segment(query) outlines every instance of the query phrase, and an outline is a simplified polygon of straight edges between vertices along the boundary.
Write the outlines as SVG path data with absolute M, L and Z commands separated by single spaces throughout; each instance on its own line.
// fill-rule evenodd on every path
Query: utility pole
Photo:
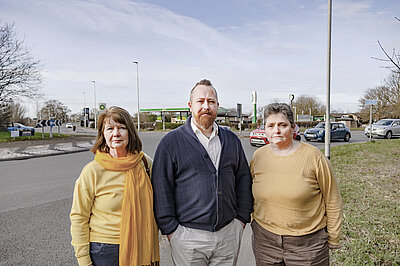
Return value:
M 94 117 L 95 125 L 95 129 L 97 129 L 97 111 L 96 96 L 96 85 L 95 85 L 96 83 L 94 79 L 93 81 L 90 82 L 93 82 L 94 88 Z
M 332 0 L 328 0 L 328 33 L 328 47 L 327 56 L 328 60 L 327 65 L 327 79 L 326 100 L 326 111 L 325 132 L 325 155 L 329 160 L 330 158 L 330 142 L 331 138 L 330 119 L 330 92 L 331 64 L 331 34 L 332 12 Z
M 139 95 L 139 83 L 138 66 L 138 61 L 133 61 L 133 63 L 137 65 L 137 108 L 138 124 L 138 133 L 140 130 L 140 112 Z

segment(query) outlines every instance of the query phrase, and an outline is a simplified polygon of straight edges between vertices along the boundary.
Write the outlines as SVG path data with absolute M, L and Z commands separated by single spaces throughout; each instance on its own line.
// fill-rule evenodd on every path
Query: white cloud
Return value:
M 54 97 L 71 105 L 72 111 L 78 111 L 82 102 L 82 92 L 91 90 L 90 80 L 95 80 L 98 88 L 98 102 L 108 100 L 115 105 L 122 104 L 136 106 L 136 66 L 131 61 L 139 61 L 139 75 L 143 108 L 152 107 L 186 106 L 188 92 L 195 82 L 203 78 L 210 78 L 218 89 L 222 106 L 233 107 L 239 102 L 249 111 L 251 90 L 257 90 L 259 94 L 259 105 L 264 105 L 277 98 L 287 102 L 289 93 L 316 95 L 324 100 L 326 84 L 327 24 L 327 3 L 297 1 L 259 2 L 247 1 L 244 9 L 229 10 L 229 2 L 212 7 L 221 9 L 219 18 L 196 14 L 188 2 L 184 14 L 173 11 L 174 1 L 164 3 L 163 7 L 153 4 L 121 0 L 108 1 L 104 0 L 36 0 L 14 1 L 0 0 L 3 20 L 16 21 L 16 27 L 25 39 L 33 54 L 45 63 L 45 85 L 43 89 L 47 97 Z M 371 56 L 379 57 L 381 53 L 377 44 L 380 39 L 389 51 L 400 43 L 399 26 L 393 19 L 396 1 L 382 3 L 377 0 L 362 1 L 334 1 L 333 9 L 332 54 L 332 103 L 357 111 L 358 100 L 365 89 L 379 84 L 381 77 L 385 77 L 386 73 Z M 354 90 L 353 97 L 342 97 L 350 90 Z M 219 13 L 213 9 L 213 15 Z

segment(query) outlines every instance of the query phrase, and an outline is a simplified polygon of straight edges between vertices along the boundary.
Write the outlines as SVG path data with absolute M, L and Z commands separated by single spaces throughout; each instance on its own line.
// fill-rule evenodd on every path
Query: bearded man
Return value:
M 250 171 L 240 140 L 232 131 L 221 128 L 215 122 L 219 105 L 217 93 L 209 80 L 204 79 L 195 84 L 190 93 L 190 100 L 188 104 L 191 110 L 192 114 L 184 125 L 170 132 L 160 141 L 155 154 L 152 171 L 152 177 L 155 217 L 162 234 L 167 235 L 171 246 L 172 259 L 175 265 L 236 265 L 242 233 L 246 223 L 250 222 L 250 215 L 253 209 L 252 182 Z

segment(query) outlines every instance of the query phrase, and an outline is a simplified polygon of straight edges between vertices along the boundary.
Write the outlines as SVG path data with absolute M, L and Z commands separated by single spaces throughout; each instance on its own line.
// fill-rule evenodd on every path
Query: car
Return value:
M 257 129 L 253 130 L 250 134 L 250 143 L 252 146 L 256 146 L 269 144 L 269 142 L 266 136 L 265 131 L 264 125 L 263 125 Z
M 400 119 L 382 119 L 377 122 L 372 124 L 372 137 L 381 137 L 385 138 L 390 139 L 393 137 L 400 137 Z M 370 137 L 370 125 L 369 125 L 365 128 L 364 132 L 367 137 Z
M 331 122 L 331 140 L 334 139 L 342 139 L 346 142 L 350 142 L 351 134 L 350 129 L 347 128 L 344 123 L 335 122 Z M 322 122 L 317 124 L 314 128 L 308 129 L 305 131 L 304 136 L 305 140 L 308 141 L 315 140 L 324 142 L 325 140 L 325 122 Z
M 23 132 L 30 132 L 31 135 L 34 135 L 35 133 L 35 129 L 34 127 L 26 126 L 20 123 L 9 123 L 11 124 L 7 127 L 7 131 L 19 131 L 19 136 L 22 136 L 26 134 Z
M 269 142 L 265 133 L 265 128 L 263 124 L 261 127 L 257 129 L 252 131 L 250 134 L 250 144 L 253 146 L 260 146 L 264 145 L 269 144 Z M 301 139 L 300 131 L 298 126 L 296 123 L 293 135 L 293 139 L 300 141 Z
M 73 124 L 71 123 L 66 123 L 66 128 L 71 128 L 72 129 L 73 128 Z

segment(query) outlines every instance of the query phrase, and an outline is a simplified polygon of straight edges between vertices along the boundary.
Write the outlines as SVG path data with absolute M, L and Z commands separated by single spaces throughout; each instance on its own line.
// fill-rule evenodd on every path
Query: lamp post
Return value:
M 325 155 L 329 160 L 330 158 L 330 140 L 331 136 L 330 121 L 330 95 L 331 63 L 331 33 L 332 11 L 332 0 L 328 0 L 328 37 L 327 66 L 327 79 L 326 100 L 326 111 L 325 132 Z
M 133 63 L 137 65 L 137 106 L 138 120 L 137 125 L 138 123 L 137 127 L 138 125 L 138 131 L 140 131 L 140 112 L 139 95 L 139 84 L 138 67 L 138 61 L 133 61 Z
M 97 129 L 97 112 L 96 97 L 96 91 L 95 80 L 90 81 L 93 82 L 94 88 L 94 117 L 95 125 L 95 129 Z
M 84 106 L 83 110 L 84 114 L 84 127 L 86 127 L 86 109 L 84 108 L 86 108 L 85 93 L 86 92 L 83 92 L 84 102 Z

